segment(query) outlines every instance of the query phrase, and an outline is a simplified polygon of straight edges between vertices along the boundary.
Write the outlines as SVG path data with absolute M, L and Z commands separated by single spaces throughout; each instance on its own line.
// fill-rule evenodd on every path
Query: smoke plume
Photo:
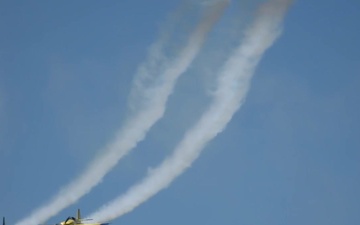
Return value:
M 63 209 L 79 200 L 84 195 L 90 192 L 93 187 L 100 183 L 103 178 L 118 162 L 123 157 L 143 139 L 148 131 L 163 115 L 165 110 L 166 102 L 173 89 L 177 79 L 181 74 L 185 72 L 198 53 L 204 41 L 207 34 L 226 8 L 228 1 L 218 1 L 210 6 L 206 6 L 204 14 L 197 25 L 194 30 L 189 36 L 187 43 L 176 58 L 169 62 L 161 57 L 162 42 L 156 42 L 151 49 L 148 63 L 149 67 L 144 66 L 139 69 L 139 73 L 135 82 L 134 92 L 139 92 L 145 99 L 141 105 L 125 123 L 121 130 L 117 133 L 113 142 L 107 145 L 102 154 L 90 164 L 88 168 L 78 177 L 74 181 L 64 188 L 49 202 L 35 211 L 31 215 L 15 224 L 18 225 L 37 225 L 45 221 L 59 212 Z M 158 66 L 164 67 L 163 73 L 154 75 L 146 68 L 151 68 Z M 154 77 L 152 84 L 145 87 L 142 82 L 146 82 L 146 76 Z M 166 65 L 158 65 L 165 61 Z
M 178 145 L 172 155 L 156 168 L 151 171 L 144 180 L 131 188 L 127 192 L 101 208 L 89 217 L 102 222 L 111 220 L 131 211 L 157 193 L 168 186 L 173 180 L 187 169 L 197 158 L 206 144 L 224 129 L 234 114 L 240 107 L 244 101 L 247 92 L 249 88 L 251 78 L 258 63 L 264 53 L 274 42 L 281 32 L 281 22 L 291 0 L 274 0 L 262 6 L 253 22 L 246 31 L 242 43 L 232 54 L 226 62 L 220 72 L 217 83 L 217 88 L 213 97 L 213 102 L 197 123 L 185 135 L 183 139 Z

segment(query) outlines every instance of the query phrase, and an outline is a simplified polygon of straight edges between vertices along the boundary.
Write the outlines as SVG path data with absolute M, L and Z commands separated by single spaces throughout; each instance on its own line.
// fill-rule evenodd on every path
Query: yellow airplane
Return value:
M 84 221 L 88 221 L 93 219 L 83 219 L 81 218 L 80 209 L 78 209 L 77 214 L 77 218 L 69 216 L 66 220 L 61 222 L 55 225 L 109 225 L 109 223 L 97 223 L 99 222 L 91 223 L 84 223 Z M 3 225 L 5 225 L 4 223 Z

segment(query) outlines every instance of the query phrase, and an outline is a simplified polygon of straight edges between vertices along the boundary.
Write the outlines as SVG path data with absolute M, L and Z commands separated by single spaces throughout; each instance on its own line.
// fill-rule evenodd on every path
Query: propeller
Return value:
M 5 225 L 5 217 L 3 217 L 3 225 Z
M 74 225 L 75 224 L 77 220 L 73 217 L 69 217 L 65 220 L 64 225 L 66 225 L 69 220 L 73 220 L 74 221 Z

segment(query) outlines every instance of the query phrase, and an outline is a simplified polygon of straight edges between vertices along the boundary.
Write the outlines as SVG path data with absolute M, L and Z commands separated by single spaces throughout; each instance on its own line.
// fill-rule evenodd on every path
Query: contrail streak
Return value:
M 222 69 L 218 80 L 217 89 L 214 94 L 214 99 L 208 110 L 204 113 L 196 125 L 186 133 L 183 139 L 176 148 L 172 156 L 168 158 L 158 167 L 151 171 L 144 180 L 131 188 L 127 192 L 103 207 L 88 217 L 101 221 L 109 221 L 129 212 L 166 187 L 178 176 L 186 170 L 197 158 L 206 144 L 224 129 L 234 114 L 241 106 L 245 98 L 250 84 L 250 80 L 259 61 L 264 53 L 274 42 L 281 32 L 281 22 L 291 0 L 273 0 L 261 7 L 258 15 L 252 24 L 246 32 L 242 44 L 235 50 Z
M 58 193 L 49 203 L 38 209 L 28 217 L 15 224 L 18 225 L 37 225 L 45 221 L 76 201 L 84 195 L 90 192 L 93 187 L 100 183 L 103 177 L 117 164 L 120 159 L 136 146 L 139 141 L 143 140 L 148 130 L 163 116 L 167 100 L 169 96 L 172 92 L 177 79 L 181 74 L 185 72 L 198 53 L 204 41 L 207 34 L 218 19 L 228 4 L 228 1 L 219 1 L 205 8 L 205 14 L 195 29 L 190 35 L 186 46 L 180 52 L 178 56 L 171 62 L 166 65 L 164 72 L 156 78 L 154 84 L 144 90 L 139 90 L 145 97 L 149 96 L 145 102 L 139 109 L 125 124 L 115 137 L 114 141 L 107 146 L 103 154 L 93 161 L 85 171 L 85 172 Z M 153 48 L 152 54 L 158 54 L 161 47 L 161 43 L 157 43 Z M 154 56 L 151 60 L 156 59 L 157 55 Z M 150 72 L 141 70 L 140 72 Z M 152 61 L 150 63 L 157 63 Z

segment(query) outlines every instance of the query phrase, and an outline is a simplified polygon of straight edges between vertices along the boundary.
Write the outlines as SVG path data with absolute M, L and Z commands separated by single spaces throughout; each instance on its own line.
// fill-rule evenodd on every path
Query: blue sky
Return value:
M 114 221 L 113 224 L 182 224 L 186 223 L 215 224 L 354 224 L 360 223 L 360 187 L 359 100 L 359 43 L 360 35 L 358 27 L 360 3 L 354 0 L 342 1 L 304 1 L 295 2 L 285 18 L 283 34 L 266 54 L 258 67 L 245 103 L 229 124 L 226 130 L 210 143 L 195 164 L 169 187 L 132 212 Z M 68 2 L 46 2 L 0 1 L 0 147 L 0 212 L 7 217 L 9 224 L 16 222 L 47 201 L 63 186 L 76 177 L 104 145 L 109 142 L 126 117 L 129 93 L 136 68 L 146 57 L 148 47 L 157 38 L 160 27 L 179 2 L 158 0 L 149 2 L 84 1 Z M 206 62 L 221 58 L 223 47 L 228 45 L 227 37 L 232 34 L 233 20 L 247 14 L 253 6 L 244 1 L 234 2 L 210 38 L 211 42 L 204 51 L 215 55 L 201 54 L 197 62 L 198 68 L 193 68 L 180 79 L 170 99 L 165 117 L 155 125 L 144 141 L 113 170 L 92 192 L 48 222 L 56 222 L 72 214 L 79 206 L 86 215 L 124 191 L 144 176 L 149 167 L 154 167 L 170 153 L 183 134 L 197 119 L 208 102 L 206 94 L 211 84 Z

